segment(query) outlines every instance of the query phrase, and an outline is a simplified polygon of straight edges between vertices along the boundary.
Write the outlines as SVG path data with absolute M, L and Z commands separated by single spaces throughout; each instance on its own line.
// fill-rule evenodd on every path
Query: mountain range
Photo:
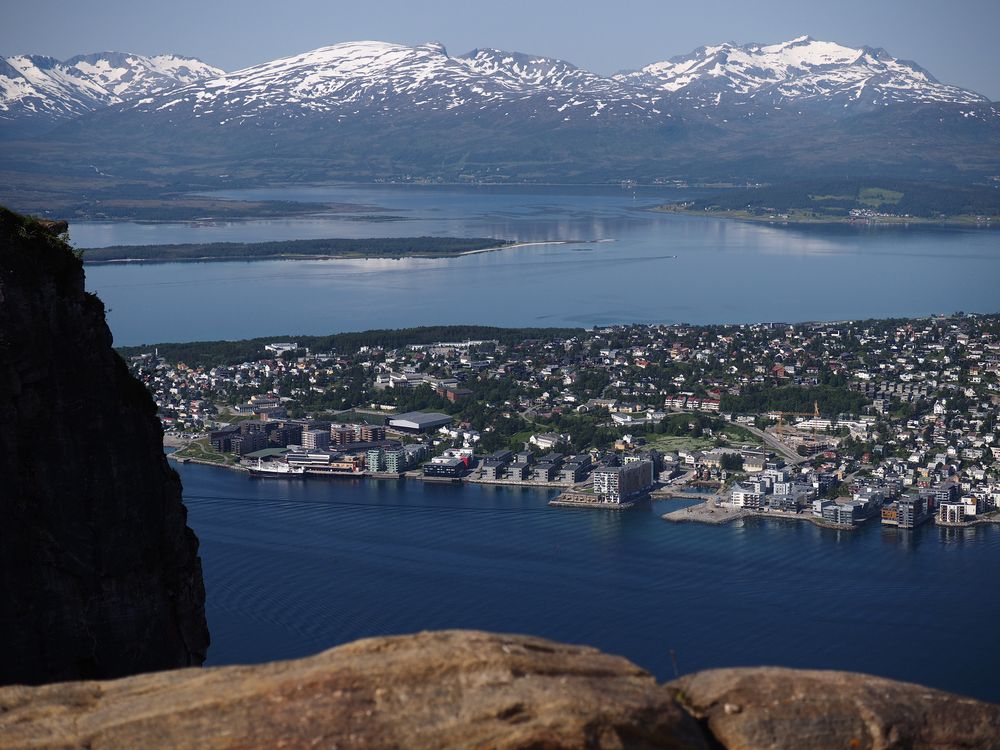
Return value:
M 873 173 L 940 178 L 1000 172 L 1000 107 L 981 94 L 940 82 L 916 63 L 895 58 L 881 48 L 853 47 L 801 37 L 781 44 L 713 45 L 636 70 L 605 77 L 553 58 L 485 48 L 451 57 L 440 43 L 409 46 L 379 42 L 342 43 L 228 73 L 191 58 L 103 53 L 60 62 L 38 57 L 12 57 L 0 62 L 0 136 L 19 138 L 24 154 L 44 150 L 76 163 L 82 158 L 101 172 L 136 177 L 169 171 L 183 181 L 214 184 L 222 173 L 230 183 L 255 179 L 410 178 L 487 180 L 770 179 L 789 176 Z
M 101 108 L 139 97 L 153 95 L 199 81 L 224 75 L 224 71 L 196 59 L 170 55 L 147 56 L 114 52 L 104 52 L 77 56 L 65 61 L 38 55 L 20 55 L 0 58 L 0 128 L 21 133 L 41 132 L 55 124 Z

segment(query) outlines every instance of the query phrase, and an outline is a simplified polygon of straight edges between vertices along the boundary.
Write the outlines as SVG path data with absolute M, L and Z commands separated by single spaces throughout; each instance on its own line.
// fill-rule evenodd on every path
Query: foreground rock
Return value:
M 306 659 L 253 666 L 178 670 L 111 681 L 0 688 L 0 750 L 72 748 L 99 750 L 115 748 L 368 748 L 387 749 L 478 748 L 555 750 L 559 748 L 844 749 L 1000 748 L 1000 707 L 932 690 L 858 674 L 771 669 L 717 670 L 691 675 L 664 686 L 626 660 L 585 647 L 565 645 L 530 637 L 466 631 L 446 631 L 358 641 Z
M 701 721 L 726 750 L 799 750 L 803 748 L 889 749 L 1000 748 L 1000 707 L 915 685 L 865 675 L 828 671 L 804 671 L 774 668 L 716 669 L 685 676 L 668 685 L 678 690 L 678 700 Z
M 0 209 L 0 563 L 0 684 L 111 677 L 203 663 L 208 640 L 197 538 L 187 526 L 179 479 L 165 460 L 155 404 L 114 352 L 101 301 L 85 292 L 82 262 L 56 234 L 66 231 L 66 222 L 37 222 Z
M 584 647 L 564 645 L 533 638 L 460 631 L 447 631 L 410 636 L 363 640 L 306 659 L 254 666 L 168 672 L 109 682 L 84 682 L 41 687 L 0 689 L 0 748 L 220 748 L 539 748 L 709 748 L 696 722 L 677 706 L 670 690 L 624 659 Z

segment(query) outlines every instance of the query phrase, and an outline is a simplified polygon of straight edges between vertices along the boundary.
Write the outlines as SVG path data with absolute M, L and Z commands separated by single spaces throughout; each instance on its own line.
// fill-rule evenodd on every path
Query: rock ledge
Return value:
M 1000 746 L 1000 707 L 916 686 L 856 674 L 769 669 L 718 670 L 690 675 L 663 686 L 627 660 L 586 647 L 566 645 L 530 637 L 467 631 L 445 631 L 358 641 L 305 659 L 251 666 L 177 670 L 111 681 L 0 688 L 0 749 L 25 748 L 249 748 L 612 748 L 849 748 L 994 748 Z

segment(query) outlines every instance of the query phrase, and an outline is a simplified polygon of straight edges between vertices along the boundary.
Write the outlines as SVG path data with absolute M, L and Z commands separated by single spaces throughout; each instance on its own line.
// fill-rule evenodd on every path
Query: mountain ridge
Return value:
M 106 51 L 72 56 L 64 61 L 41 55 L 14 55 L 0 58 L 0 125 L 19 133 L 31 129 L 46 128 L 77 116 L 136 97 L 151 95 L 225 73 L 197 59 L 173 54 L 145 55 Z
M 722 43 L 614 76 L 599 75 L 556 58 L 483 47 L 454 57 L 438 42 L 411 46 L 373 40 L 340 43 L 94 107 L 29 140 L 20 152 L 0 157 L 0 172 L 28 175 L 43 170 L 34 154 L 61 161 L 81 174 L 89 170 L 130 180 L 160 180 L 167 172 L 178 189 L 270 181 L 378 180 L 533 181 L 707 180 L 736 182 L 874 175 L 912 179 L 985 179 L 1000 173 L 1000 109 L 981 94 L 940 82 L 916 63 L 895 59 L 882 48 L 846 46 L 803 37 L 771 45 Z

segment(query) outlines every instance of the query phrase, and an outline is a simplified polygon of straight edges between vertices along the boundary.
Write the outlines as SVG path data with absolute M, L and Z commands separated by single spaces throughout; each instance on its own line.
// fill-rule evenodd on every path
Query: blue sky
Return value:
M 610 2 L 550 0 L 436 1 L 244 0 L 240 2 L 116 0 L 14 0 L 7 0 L 0 29 L 0 54 L 33 53 L 65 58 L 77 53 L 110 50 L 146 53 L 171 52 L 192 55 L 229 70 L 342 41 L 372 39 L 412 44 L 439 40 L 454 54 L 478 47 L 493 47 L 559 57 L 604 74 L 634 68 L 721 41 L 770 42 L 787 40 L 805 34 L 850 45 L 882 46 L 895 56 L 916 61 L 941 80 L 975 90 L 1000 100 L 1000 0 L 953 0 L 946 2 L 887 0 L 698 0 L 689 2 L 636 0 Z

